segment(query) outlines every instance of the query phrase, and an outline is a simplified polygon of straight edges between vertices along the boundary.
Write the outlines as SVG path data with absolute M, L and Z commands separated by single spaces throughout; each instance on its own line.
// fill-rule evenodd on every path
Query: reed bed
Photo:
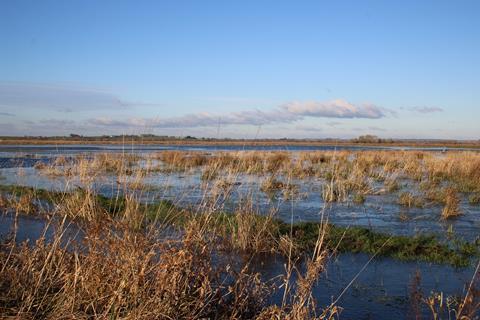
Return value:
M 183 172 L 188 174 L 200 171 L 202 181 L 214 181 L 220 187 L 225 176 L 234 177 L 247 175 L 263 180 L 260 190 L 272 196 L 281 190 L 286 200 L 298 195 L 298 187 L 290 181 L 307 179 L 321 183 L 321 196 L 326 203 L 347 202 L 355 204 L 363 204 L 369 195 L 390 194 L 398 194 L 398 204 L 410 208 L 415 207 L 419 208 L 435 206 L 442 206 L 444 210 L 438 209 L 438 219 L 453 218 L 461 215 L 461 210 L 454 210 L 452 200 L 447 207 L 445 201 L 453 197 L 446 194 L 456 193 L 459 199 L 465 198 L 472 206 L 480 203 L 477 199 L 480 192 L 480 153 L 472 152 L 450 152 L 445 154 L 432 152 L 410 151 L 320 151 L 292 153 L 288 152 L 262 152 L 258 151 L 240 152 L 219 152 L 213 153 L 185 151 L 164 151 L 142 156 L 131 154 L 124 154 L 120 156 L 113 154 L 80 155 L 73 159 L 58 157 L 51 165 L 40 163 L 37 168 L 40 173 L 54 177 L 64 176 L 68 178 L 77 177 L 78 180 L 87 185 L 107 175 L 122 176 L 135 176 L 129 188 L 148 189 L 138 178 L 157 172 Z M 234 179 L 230 183 L 236 184 Z
M 409 207 L 421 207 L 435 205 L 445 205 L 448 190 L 454 190 L 459 197 L 465 196 L 471 204 L 476 204 L 480 187 L 480 152 L 457 152 L 441 153 L 417 151 L 318 151 L 293 153 L 283 152 L 220 152 L 212 154 L 193 152 L 167 151 L 151 156 L 162 161 L 168 170 L 187 171 L 198 167 L 203 168 L 202 178 L 214 179 L 226 172 L 269 177 L 261 188 L 266 192 L 281 188 L 281 179 L 272 178 L 284 176 L 293 179 L 313 179 L 323 182 L 322 198 L 328 203 L 349 201 L 359 203 L 368 195 L 395 193 L 399 192 L 399 204 Z M 408 192 L 403 188 L 408 185 Z M 439 211 L 439 217 L 443 216 Z

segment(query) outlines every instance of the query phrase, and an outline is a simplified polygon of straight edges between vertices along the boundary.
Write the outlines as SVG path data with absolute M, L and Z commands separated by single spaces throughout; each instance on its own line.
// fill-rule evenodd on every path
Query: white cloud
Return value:
M 297 116 L 278 110 L 264 112 L 259 110 L 251 110 L 247 111 L 235 112 L 227 114 L 215 114 L 206 112 L 194 114 L 188 114 L 183 116 L 166 118 L 132 118 L 124 120 L 116 120 L 108 118 L 97 118 L 89 120 L 91 123 L 99 126 L 132 127 L 167 128 L 183 128 L 206 127 L 212 127 L 230 125 L 262 125 L 278 123 L 289 123 L 299 119 Z
M 362 118 L 377 119 L 385 117 L 385 109 L 380 108 L 372 104 L 355 105 L 343 99 L 331 100 L 333 101 L 321 102 L 312 101 L 308 102 L 291 102 L 281 107 L 292 114 L 315 117 L 328 118 Z

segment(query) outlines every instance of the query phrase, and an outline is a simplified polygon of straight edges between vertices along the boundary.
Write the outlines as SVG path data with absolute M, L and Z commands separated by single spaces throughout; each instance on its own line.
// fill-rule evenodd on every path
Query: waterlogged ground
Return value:
M 319 306 L 327 306 L 339 297 L 337 304 L 344 309 L 341 314 L 341 319 L 397 319 L 414 318 L 419 314 L 428 319 L 431 315 L 425 306 L 416 307 L 414 294 L 418 294 L 415 288 L 419 288 L 424 296 L 428 296 L 432 292 L 442 292 L 448 296 L 464 296 L 468 285 L 474 272 L 472 268 L 456 269 L 450 266 L 440 265 L 418 262 L 402 262 L 380 257 L 370 261 L 371 257 L 365 254 L 356 254 L 344 253 L 331 258 L 313 290 L 313 294 L 317 301 Z M 16 236 L 19 242 L 27 241 L 31 243 L 43 236 L 48 240 L 53 237 L 59 220 L 48 222 L 44 219 L 27 216 L 16 217 L 12 214 L 0 215 L 0 238 L 8 236 L 15 227 L 17 229 Z M 286 261 L 282 256 L 263 255 L 250 262 L 255 271 L 260 272 L 265 280 L 272 279 L 284 274 Z M 68 222 L 64 238 L 66 243 L 72 240 L 81 241 L 82 231 L 73 224 Z M 272 303 L 281 303 L 283 293 L 281 290 L 274 295 Z M 295 274 L 290 281 L 295 283 Z M 166 237 L 175 236 L 169 233 Z M 352 284 L 345 290 L 350 283 Z
M 261 192 L 261 185 L 267 177 L 242 174 L 227 177 L 229 195 L 226 201 L 218 200 L 218 210 L 232 210 L 242 199 L 253 198 L 259 212 L 269 212 L 273 207 L 277 212 L 277 216 L 286 221 L 319 221 L 324 214 L 332 224 L 347 226 L 360 226 L 387 233 L 403 235 L 434 234 L 441 238 L 455 236 L 472 242 L 479 237 L 480 223 L 480 206 L 470 205 L 465 197 L 461 198 L 462 215 L 452 220 L 444 221 L 440 219 L 441 205 L 433 205 L 422 208 L 406 208 L 397 204 L 398 194 L 403 189 L 410 190 L 414 188 L 408 181 L 402 182 L 402 189 L 394 193 L 367 196 L 364 204 L 342 203 L 324 204 L 321 194 L 321 181 L 311 178 L 288 181 L 297 188 L 295 194 L 285 197 L 282 192 Z M 370 256 L 362 254 L 340 254 L 329 261 L 327 268 L 313 292 L 320 305 L 327 305 L 335 300 L 352 279 L 356 279 L 337 303 L 345 309 L 342 315 L 343 319 L 401 319 L 414 316 L 415 308 L 410 299 L 414 292 L 413 288 L 416 284 L 426 296 L 433 291 L 442 292 L 446 295 L 463 296 L 474 271 L 473 267 L 457 269 L 450 266 L 416 262 L 401 262 L 388 258 L 376 258 L 369 263 Z M 0 184 L 28 186 L 64 192 L 84 185 L 78 180 L 42 174 L 33 167 L 39 162 L 47 164 L 60 156 L 72 157 L 78 154 L 92 154 L 97 152 L 128 153 L 134 152 L 145 155 L 155 151 L 173 149 L 206 151 L 251 150 L 255 147 L 217 147 L 149 146 L 145 147 L 91 146 L 0 146 Z M 224 191 L 226 187 L 214 186 L 215 182 L 202 180 L 200 170 L 194 169 L 188 172 L 153 172 L 142 181 L 143 186 L 139 192 L 142 201 L 153 202 L 163 199 L 168 199 L 181 206 L 196 206 L 212 196 L 212 190 Z M 18 241 L 38 239 L 41 235 L 46 223 L 43 219 L 19 216 L 16 222 L 12 215 L 1 215 L 0 220 L 0 236 L 6 236 L 13 227 L 17 228 Z M 258 257 L 253 265 L 267 278 L 272 278 L 284 272 L 284 260 L 280 257 Z M 94 188 L 100 193 L 107 196 L 115 196 L 121 188 L 115 175 L 106 175 L 95 178 Z M 288 150 L 293 152 L 304 150 L 334 150 L 334 147 L 273 147 L 258 147 L 259 150 Z M 420 313 L 429 314 L 423 305 Z M 78 232 L 72 231 L 72 236 L 78 236 Z M 54 232 L 52 226 L 48 232 Z
M 472 241 L 478 239 L 480 227 L 480 206 L 469 204 L 467 197 L 461 199 L 462 216 L 449 220 L 440 219 L 442 205 L 431 205 L 424 208 L 398 206 L 398 194 L 404 190 L 411 190 L 406 181 L 403 189 L 393 193 L 366 196 L 365 203 L 358 205 L 351 203 L 333 203 L 326 205 L 321 197 L 321 186 L 323 182 L 312 178 L 290 180 L 289 183 L 298 188 L 294 194 L 287 197 L 280 191 L 274 192 L 264 192 L 260 190 L 263 182 L 269 178 L 243 174 L 227 177 L 229 195 L 227 201 L 218 201 L 218 209 L 232 210 L 241 199 L 253 198 L 258 211 L 265 213 L 274 208 L 279 218 L 288 222 L 319 221 L 323 214 L 332 223 L 343 226 L 360 226 L 397 235 L 415 235 L 421 233 L 435 234 L 441 238 L 454 235 L 465 240 Z M 204 202 L 211 194 L 212 190 L 222 191 L 222 187 L 216 186 L 214 182 L 201 180 L 201 170 L 193 170 L 189 172 L 152 173 L 143 179 L 139 198 L 146 202 L 153 202 L 163 199 L 168 199 L 181 206 L 193 206 Z M 63 177 L 54 177 L 42 174 L 32 166 L 28 167 L 0 168 L 0 184 L 28 186 L 57 191 L 67 191 L 83 185 L 80 181 Z M 117 195 L 123 187 L 117 180 L 116 175 L 105 175 L 96 179 L 94 186 L 99 193 L 109 197 Z M 49 162 L 42 158 L 41 162 Z

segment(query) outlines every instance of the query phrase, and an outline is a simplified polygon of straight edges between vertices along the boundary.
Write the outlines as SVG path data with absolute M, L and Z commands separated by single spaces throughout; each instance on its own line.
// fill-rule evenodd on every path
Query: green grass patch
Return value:
M 405 236 L 392 235 L 384 233 L 375 232 L 369 229 L 361 227 L 342 227 L 329 224 L 327 227 L 327 234 L 326 238 L 329 248 L 336 249 L 340 252 L 344 252 L 376 254 L 380 256 L 386 256 L 405 261 L 423 261 L 444 264 L 449 264 L 458 267 L 465 267 L 471 265 L 471 258 L 479 255 L 480 251 L 479 244 L 456 239 L 448 242 L 443 242 L 433 235 L 419 235 L 411 237 Z M 305 250 L 314 247 L 317 240 L 320 227 L 319 223 L 313 223 L 309 222 L 296 224 L 292 226 L 282 223 L 280 230 L 284 234 L 289 234 L 291 227 L 293 236 L 299 246 Z

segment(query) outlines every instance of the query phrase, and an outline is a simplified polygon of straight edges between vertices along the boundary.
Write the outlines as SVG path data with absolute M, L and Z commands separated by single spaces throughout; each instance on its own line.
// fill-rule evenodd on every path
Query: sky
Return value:
M 419 138 L 480 139 L 480 0 L 367 1 L 268 1 L 206 1 L 41 0 L 0 0 L 0 135 L 58 135 L 145 134 L 225 138 L 351 138 L 370 133 L 385 138 Z

